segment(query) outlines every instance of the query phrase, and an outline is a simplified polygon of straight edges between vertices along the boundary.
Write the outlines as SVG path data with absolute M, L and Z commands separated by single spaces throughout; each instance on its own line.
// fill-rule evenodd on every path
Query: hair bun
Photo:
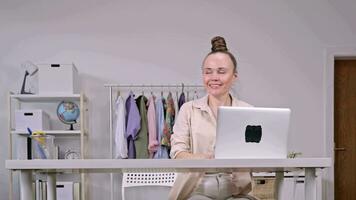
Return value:
M 228 49 L 224 38 L 220 36 L 217 36 L 211 39 L 212 48 L 211 49 L 212 52 L 224 51 L 228 51 Z

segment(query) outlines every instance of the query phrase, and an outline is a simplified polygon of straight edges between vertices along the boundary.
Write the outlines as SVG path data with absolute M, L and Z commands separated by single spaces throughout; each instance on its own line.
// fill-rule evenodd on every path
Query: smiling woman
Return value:
M 230 89 L 237 78 L 236 61 L 235 57 L 227 50 L 225 39 L 219 36 L 212 39 L 212 51 L 205 57 L 202 68 L 204 85 L 208 94 L 205 97 L 185 103 L 181 108 L 177 119 L 173 128 L 173 134 L 171 138 L 171 158 L 176 159 L 210 159 L 214 158 L 214 152 L 216 137 L 216 125 L 217 111 L 219 106 L 233 106 L 248 107 L 250 105 L 233 97 L 230 93 Z M 170 199 L 187 199 L 191 200 L 204 199 L 237 199 L 256 199 L 248 195 L 251 190 L 251 177 L 249 173 L 237 173 L 215 173 L 211 174 L 199 173 L 194 173 L 178 174 L 177 178 L 170 193 Z

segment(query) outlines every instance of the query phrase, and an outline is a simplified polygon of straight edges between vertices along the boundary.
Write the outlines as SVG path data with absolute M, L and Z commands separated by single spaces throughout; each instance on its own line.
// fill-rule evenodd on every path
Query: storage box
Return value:
M 56 194 L 57 200 L 73 200 L 74 198 L 74 186 L 73 182 L 57 182 L 56 187 L 57 189 Z
M 79 81 L 78 72 L 74 64 L 38 64 L 39 72 L 38 77 L 39 75 L 39 94 L 42 95 L 74 94 L 80 94 L 80 88 Z
M 48 114 L 42 110 L 38 109 L 40 110 L 15 110 L 15 129 L 18 131 L 27 131 L 27 128 L 29 128 L 33 131 L 40 130 L 50 130 L 50 119 Z
M 275 179 L 273 178 L 254 178 L 253 181 L 253 190 L 252 192 L 253 196 L 257 197 L 262 200 L 275 200 L 274 194 L 275 190 Z

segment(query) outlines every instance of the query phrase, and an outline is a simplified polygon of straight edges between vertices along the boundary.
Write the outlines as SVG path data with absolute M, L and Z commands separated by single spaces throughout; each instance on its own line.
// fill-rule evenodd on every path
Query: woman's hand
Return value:
M 205 153 L 207 154 L 200 153 L 196 153 L 198 154 L 192 154 L 195 159 L 213 159 L 214 157 L 214 155 L 213 154 Z
M 212 159 L 214 158 L 214 154 L 210 153 L 197 153 L 193 154 L 188 152 L 180 152 L 176 157 L 176 159 Z

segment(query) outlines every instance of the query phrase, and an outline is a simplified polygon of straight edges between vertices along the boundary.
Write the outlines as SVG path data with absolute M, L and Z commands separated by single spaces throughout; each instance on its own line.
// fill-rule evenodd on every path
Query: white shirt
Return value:
M 127 141 L 124 135 L 126 130 L 125 115 L 125 104 L 124 99 L 120 96 L 119 95 L 115 103 L 116 124 L 115 133 L 115 158 L 120 159 L 127 158 L 128 156 L 128 150 Z

